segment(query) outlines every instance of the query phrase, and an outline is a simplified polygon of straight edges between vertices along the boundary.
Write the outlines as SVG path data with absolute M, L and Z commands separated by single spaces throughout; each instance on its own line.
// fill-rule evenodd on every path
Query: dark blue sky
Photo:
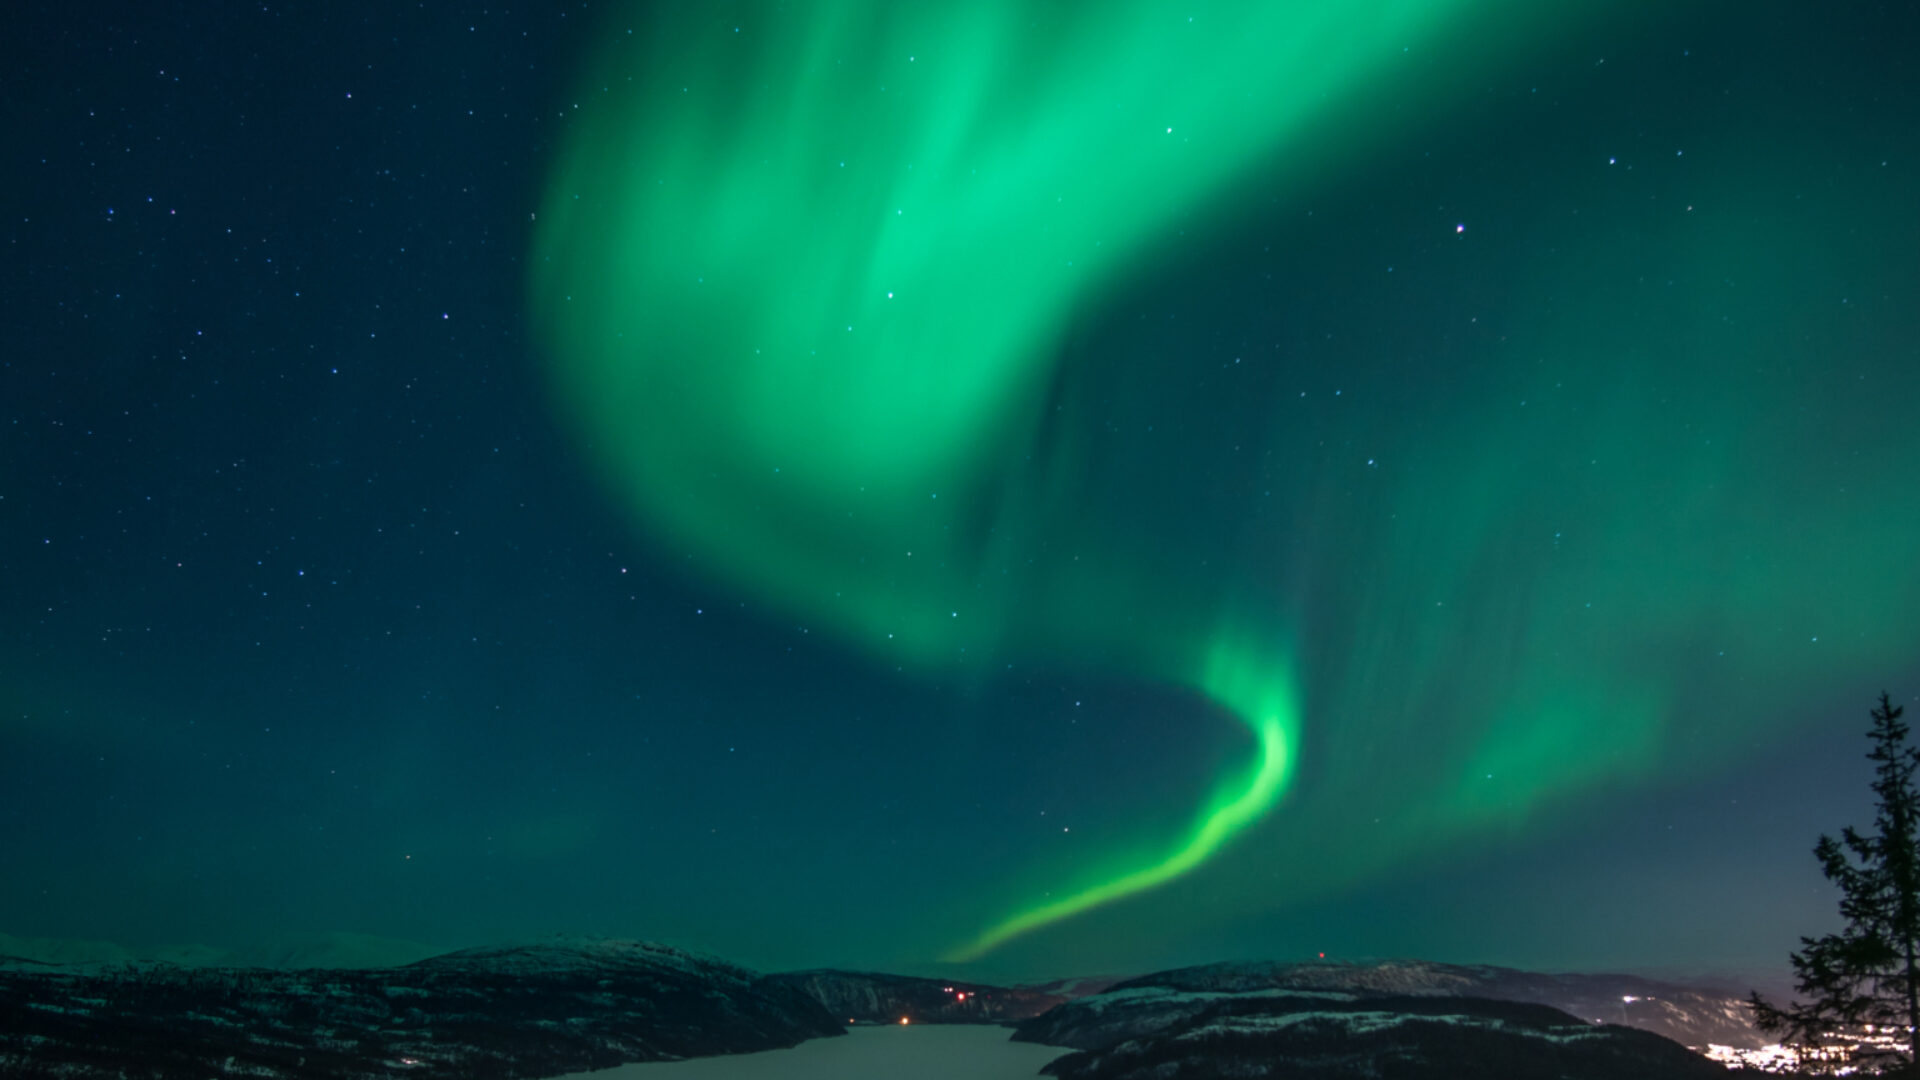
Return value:
M 640 529 L 600 484 L 591 443 L 557 408 L 524 310 L 530 227 L 601 13 L 588 7 L 354 4 L 31 6 L 7 36 L 0 393 L 0 934 L 245 946 L 336 929 L 455 946 L 561 932 L 615 934 L 693 945 L 754 965 L 924 966 L 965 929 L 1004 916 L 1010 885 L 1075 865 L 1055 826 L 1119 837 L 1186 815 L 1247 744 L 1189 693 L 1097 669 L 1018 668 L 1001 679 L 901 670 L 853 650 Z M 1087 321 L 1066 376 L 1120 424 L 1143 396 L 1174 400 L 1194 435 L 1166 475 L 1202 476 L 1220 417 L 1251 424 L 1243 391 L 1195 379 L 1163 393 L 1087 374 L 1087 355 L 1217 350 L 1307 316 L 1339 323 L 1345 343 L 1273 374 L 1262 395 L 1303 380 L 1401 388 L 1421 403 L 1375 418 L 1385 428 L 1480 407 L 1444 396 L 1478 378 L 1477 343 L 1435 342 L 1432 313 L 1480 291 L 1496 309 L 1563 264 L 1513 255 L 1476 291 L 1432 277 L 1391 295 L 1354 283 L 1442 204 L 1480 197 L 1517 237 L 1660 236 L 1637 202 L 1590 200 L 1598 227 L 1563 215 L 1555 170 L 1651 131 L 1683 130 L 1789 173 L 1837 237 L 1912 225 L 1920 146 L 1912 16 L 1894 6 L 1709 5 L 1658 26 L 1625 20 L 1522 61 L 1428 132 L 1315 195 L 1326 229 L 1253 205 L 1242 226 L 1152 270 Z M 1723 717 L 1663 744 L 1656 763 L 1601 777 L 1510 820 L 1307 891 L 1269 882 L 1313 877 L 1314 866 L 1265 860 L 1257 831 L 1219 869 L 1027 942 L 988 963 L 1013 974 L 1127 970 L 1230 956 L 1403 955 L 1536 966 L 1701 969 L 1781 964 L 1799 936 L 1828 926 L 1833 902 L 1808 851 L 1818 833 L 1868 820 L 1865 712 L 1884 684 L 1897 701 L 1920 701 L 1920 613 L 1902 598 L 1905 640 L 1859 647 L 1844 679 L 1736 677 L 1772 711 L 1747 727 Z M 1225 468 L 1189 503 L 1165 475 L 1122 497 L 1180 546 L 1266 481 Z M 1863 490 L 1913 522 L 1913 435 L 1868 431 L 1839 409 L 1791 435 L 1857 441 L 1885 467 Z M 1920 369 L 1912 319 L 1889 316 L 1857 366 L 1889 410 Z M 1246 286 L 1275 242 L 1311 253 L 1286 267 L 1297 306 L 1280 311 Z M 1896 309 L 1920 277 L 1908 248 L 1854 275 Z M 1779 304 L 1814 304 L 1812 273 L 1843 264 L 1783 248 Z M 1866 534 L 1864 513 L 1804 527 L 1821 542 Z M 1847 146 L 1888 162 L 1892 181 L 1836 156 Z M 1556 95 L 1551 115 L 1518 96 L 1530 80 Z M 1599 82 L 1585 57 L 1602 54 L 1629 77 Z M 1405 383 L 1415 353 L 1453 367 Z M 1314 629 L 1359 634 L 1354 616 L 1320 617 Z M 1273 828 L 1352 830 L 1342 823 L 1277 819 Z M 1910 558 L 1885 594 L 1915 596 Z M 1709 681 L 1670 700 L 1708 708 Z M 1648 198 L 1689 197 L 1675 178 Z

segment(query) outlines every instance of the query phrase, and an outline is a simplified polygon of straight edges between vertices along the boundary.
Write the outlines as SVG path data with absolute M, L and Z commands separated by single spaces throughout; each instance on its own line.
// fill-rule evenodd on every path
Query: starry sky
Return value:
M 1809 849 L 1817 834 L 1869 818 L 1866 711 L 1880 690 L 1920 703 L 1920 127 L 1914 15 L 1899 5 L 1517 3 L 820 3 L 33 7 L 7 42 L 0 441 L 0 934 L 243 947 L 338 930 L 452 947 L 569 932 L 663 939 L 768 968 L 834 964 L 1010 977 L 1127 970 L 1231 957 L 1379 956 L 1666 973 L 1766 969 L 1836 916 Z

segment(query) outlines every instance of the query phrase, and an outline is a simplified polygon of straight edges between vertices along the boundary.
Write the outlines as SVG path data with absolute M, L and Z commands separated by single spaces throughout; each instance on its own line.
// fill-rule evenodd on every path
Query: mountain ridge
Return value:
M 627 1063 L 769 1050 L 844 1033 L 844 1024 L 990 1024 L 1015 1027 L 1014 1038 L 1082 1051 L 1057 1060 L 1054 1073 L 1069 1080 L 1118 1080 L 1150 1068 L 1256 1071 L 1261 1061 L 1318 1062 L 1325 1077 L 1382 1054 L 1420 1066 L 1419 1046 L 1505 1067 L 1573 1070 L 1567 1076 L 1700 1076 L 1680 1044 L 1759 1045 L 1742 1003 L 1714 992 L 1635 976 L 1558 974 L 1408 960 L 1335 963 L 1230 962 L 1181 968 L 1124 979 L 1065 979 L 1022 987 L 825 968 L 767 974 L 686 948 L 638 940 L 556 937 L 443 952 L 405 964 L 359 968 L 182 965 L 150 960 L 104 963 L 97 956 L 63 964 L 25 958 L 0 967 L 0 1075 L 191 1077 L 236 1070 L 267 1078 L 343 1080 L 391 1076 L 493 1078 L 551 1076 Z

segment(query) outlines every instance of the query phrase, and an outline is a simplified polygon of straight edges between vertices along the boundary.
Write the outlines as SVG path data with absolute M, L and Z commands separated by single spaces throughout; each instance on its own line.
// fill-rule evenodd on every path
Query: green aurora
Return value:
M 1721 767 L 1705 749 L 1730 733 L 1778 726 L 1780 705 L 1835 677 L 1869 681 L 1898 661 L 1920 590 L 1913 568 L 1915 437 L 1891 432 L 1891 402 L 1916 390 L 1914 367 L 1891 360 L 1900 329 L 1878 300 L 1898 287 L 1846 269 L 1885 261 L 1884 238 L 1830 236 L 1816 211 L 1780 218 L 1796 177 L 1729 132 L 1687 146 L 1700 198 L 1633 234 L 1589 233 L 1578 257 L 1463 294 L 1499 336 L 1452 327 L 1428 363 L 1353 356 L 1302 381 L 1300 364 L 1212 397 L 1218 428 L 1166 430 L 1151 449 L 1119 447 L 1073 403 L 1095 396 L 1149 427 L 1157 403 L 1194 391 L 1151 344 L 1090 356 L 1087 343 L 1123 340 L 1110 312 L 1183 257 L 1180 236 L 1231 237 L 1241 219 L 1299 213 L 1500 67 L 1618 17 L 1569 5 L 1546 16 L 1490 0 L 1258 5 L 980 3 L 721 5 L 606 24 L 610 42 L 589 64 L 537 218 L 530 290 L 562 399 L 604 477 L 659 545 L 891 667 L 988 679 L 1013 664 L 1096 670 L 1198 693 L 1168 724 L 1244 723 L 1254 764 L 1228 771 L 1195 815 L 1176 814 L 1086 865 L 1021 867 L 977 888 L 950 922 L 959 959 L 1194 871 L 1238 836 L 1257 836 L 1260 854 L 1201 906 L 1278 906 L 1527 821 L 1543 805 L 1666 772 Z M 1224 505 L 1219 472 L 1265 491 L 1258 506 Z M 1842 415 L 1878 441 L 1834 441 Z M 1807 300 L 1806 282 L 1826 279 L 1837 293 Z

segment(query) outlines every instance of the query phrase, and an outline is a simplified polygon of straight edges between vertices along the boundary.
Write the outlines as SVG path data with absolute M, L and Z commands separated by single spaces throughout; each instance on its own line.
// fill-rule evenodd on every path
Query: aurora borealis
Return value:
M 1920 695 L 1920 200 L 1920 102 L 1904 13 L 1701 3 L 1663 9 L 1472 0 L 1343 4 L 994 3 L 630 5 L 572 11 L 143 16 L 136 28 L 36 15 L 69 52 L 29 62 L 6 304 L 16 343 L 0 370 L 0 530 L 3 856 L 31 886 L 0 893 L 0 934 L 239 945 L 338 930 L 451 945 L 566 930 L 677 940 L 755 964 L 930 965 L 1030 974 L 1309 951 L 1559 966 L 1769 963 L 1831 913 L 1806 846 L 1865 805 L 1855 739 L 1873 694 Z
M 960 955 L 1190 870 L 1281 796 L 1299 723 L 1283 641 L 1296 635 L 1282 594 L 1254 633 L 1223 640 L 1208 611 L 1267 567 L 1174 572 L 1105 539 L 1132 530 L 1149 501 L 1068 521 L 1054 515 L 1089 478 L 1070 436 L 1048 446 L 1045 404 L 1068 324 L 1182 218 L 1205 222 L 1212 201 L 1251 174 L 1285 197 L 1312 182 L 1293 161 L 1364 150 L 1324 146 L 1328 127 L 1364 148 L 1367 118 L 1341 115 L 1341 106 L 1418 47 L 1455 53 L 1446 63 L 1501 64 L 1447 24 L 1514 15 L 1446 3 L 1250 6 L 1191 16 L 1181 4 L 1030 10 L 1023 4 L 930 5 L 907 14 L 868 3 L 710 11 L 663 20 L 637 37 L 654 48 L 611 46 L 584 81 L 585 109 L 560 156 L 534 247 L 534 303 L 551 330 L 565 388 L 644 521 L 798 617 L 838 630 L 853 646 L 927 666 L 1068 657 L 1203 690 L 1201 655 L 1229 651 L 1237 688 L 1277 702 L 1255 712 L 1221 701 L 1260 734 L 1262 767 L 1175 854 L 1019 914 Z M 1524 811 L 1539 797 L 1634 770 L 1661 753 L 1678 704 L 1662 687 L 1637 685 L 1606 656 L 1562 657 L 1591 647 L 1592 595 L 1624 608 L 1612 640 L 1655 626 L 1696 638 L 1747 598 L 1771 606 L 1778 588 L 1722 561 L 1733 536 L 1701 537 L 1708 549 L 1606 565 L 1685 506 L 1636 490 L 1561 557 L 1508 568 L 1532 602 L 1479 589 L 1464 618 L 1491 620 L 1494 656 L 1463 640 L 1456 663 L 1481 672 L 1509 662 L 1520 626 L 1533 628 L 1512 671 L 1460 702 L 1460 752 L 1405 803 L 1413 835 Z M 1368 453 L 1389 521 L 1430 515 L 1434 498 L 1465 520 L 1449 530 L 1413 526 L 1474 564 L 1500 549 L 1557 548 L 1543 533 L 1603 499 L 1576 461 L 1604 432 L 1651 429 L 1643 404 L 1600 402 L 1597 429 L 1531 437 L 1549 449 L 1547 475 L 1494 476 L 1505 444 L 1442 436 L 1463 458 L 1427 471 L 1421 450 L 1382 438 Z M 1549 322 L 1532 351 L 1575 380 L 1642 382 L 1624 354 Z M 1415 700 L 1428 699 L 1424 637 L 1463 633 L 1460 614 L 1417 617 L 1409 642 L 1364 662 L 1408 674 Z M 1682 500 L 1729 472 L 1706 436 L 1660 452 L 1671 465 L 1702 470 Z M 1331 700 L 1315 685 L 1308 696 L 1345 714 L 1402 718 L 1373 685 Z M 1775 427 L 1783 402 L 1738 393 L 1722 428 Z M 1611 472 L 1635 488 L 1654 465 L 1642 448 L 1606 447 Z M 1860 615 L 1886 637 L 1920 595 L 1907 591 Z M 1026 555 L 1063 536 L 1092 567 L 1045 565 Z M 1899 580 L 1905 551 L 1849 571 L 1861 582 Z M 1391 603 L 1449 595 L 1445 577 L 1391 588 Z M 1530 492 L 1558 484 L 1570 495 L 1498 521 Z M 1269 385 L 1263 432 L 1299 422 Z M 1660 369 L 1708 366 L 1671 355 L 1677 339 L 1646 358 Z M 1295 538 L 1252 527 L 1248 546 L 1272 550 Z M 1401 91 L 1459 81 L 1441 65 Z M 1611 748 L 1576 754 L 1574 746 L 1609 728 Z M 1557 395 L 1543 386 L 1533 415 L 1554 417 Z M 1349 631 L 1365 639 L 1389 631 L 1369 620 Z

